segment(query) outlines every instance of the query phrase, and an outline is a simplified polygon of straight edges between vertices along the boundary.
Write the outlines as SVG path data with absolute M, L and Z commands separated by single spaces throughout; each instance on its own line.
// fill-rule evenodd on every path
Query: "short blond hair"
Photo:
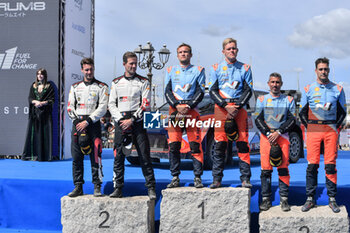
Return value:
M 223 41 L 222 46 L 223 44 L 223 49 L 225 49 L 225 46 L 228 44 L 233 42 L 233 44 L 234 42 L 237 47 L 237 40 L 236 40 L 232 38 L 227 38 Z

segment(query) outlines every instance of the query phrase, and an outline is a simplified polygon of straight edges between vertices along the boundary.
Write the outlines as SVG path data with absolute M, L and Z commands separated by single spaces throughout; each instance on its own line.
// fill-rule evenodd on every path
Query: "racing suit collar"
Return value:
M 89 82 L 83 81 L 86 86 L 93 84 L 96 80 L 95 77 L 94 77 L 91 82 Z
M 129 77 L 131 76 L 126 76 L 124 72 L 124 78 L 128 80 L 133 80 L 135 78 L 136 74 L 136 72 L 133 76 Z
M 269 94 L 270 95 L 272 99 L 276 99 L 281 97 L 282 93 L 280 92 L 277 96 L 273 95 L 270 91 Z
M 180 64 L 181 69 L 183 70 L 187 70 L 193 66 L 192 64 L 188 64 L 187 66 L 184 66 Z
M 232 65 L 236 63 L 237 61 L 237 59 L 233 62 L 228 61 L 225 57 L 224 61 L 228 64 L 226 65 Z
M 322 86 L 326 86 L 332 82 L 328 79 L 328 82 L 327 83 L 323 83 L 317 79 L 316 82 L 318 85 Z
M 318 87 L 325 88 L 330 87 L 328 86 L 332 85 L 332 82 L 330 80 L 326 83 L 321 83 L 317 81 L 316 80 L 316 84 Z

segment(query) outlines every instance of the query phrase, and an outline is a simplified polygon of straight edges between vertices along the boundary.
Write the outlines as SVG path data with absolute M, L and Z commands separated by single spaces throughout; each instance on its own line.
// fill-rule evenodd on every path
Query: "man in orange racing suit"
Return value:
M 215 119 L 221 121 L 222 123 L 220 128 L 215 128 L 214 136 L 216 141 L 215 152 L 213 158 L 213 167 L 212 171 L 213 175 L 213 182 L 210 186 L 210 188 L 217 188 L 221 186 L 221 182 L 223 175 L 225 157 L 228 141 L 224 128 L 224 122 L 227 120 L 234 119 L 238 126 L 238 132 L 239 136 L 236 143 L 238 150 L 240 173 L 241 171 L 241 177 L 242 187 L 251 188 L 252 186 L 250 182 L 251 173 L 250 168 L 250 148 L 248 142 L 247 112 L 244 107 L 249 100 L 252 94 L 252 73 L 249 65 L 240 62 L 236 60 L 238 49 L 236 40 L 232 38 L 228 38 L 223 41 L 223 48 L 222 52 L 226 59 L 219 64 L 214 64 L 210 71 L 209 93 L 215 104 Z
M 277 167 L 279 178 L 279 184 L 280 204 L 283 211 L 289 211 L 288 198 L 289 185 L 290 177 L 288 168 L 289 162 L 289 137 L 288 132 L 292 129 L 295 124 L 295 104 L 292 97 L 281 94 L 281 87 L 283 84 L 281 75 L 278 73 L 272 73 L 269 78 L 268 85 L 271 93 L 258 97 L 256 105 L 256 125 L 261 133 L 260 139 L 261 169 L 261 187 L 262 201 L 259 207 L 261 211 L 267 211 L 271 206 L 271 177 L 273 169 L 273 165 Z M 269 160 L 274 159 L 271 150 L 272 145 L 280 148 L 282 156 L 278 156 L 271 164 Z
M 173 177 L 172 181 L 167 186 L 167 188 L 172 188 L 179 187 L 180 179 L 179 180 L 180 170 L 180 153 L 182 137 L 182 132 L 185 126 L 191 150 L 195 177 L 194 180 L 194 185 L 197 189 L 203 187 L 201 176 L 203 172 L 203 154 L 201 144 L 200 128 L 195 124 L 199 119 L 199 114 L 195 108 L 202 99 L 203 99 L 205 87 L 205 71 L 203 67 L 191 65 L 190 61 L 192 56 L 192 50 L 190 45 L 182 43 L 177 49 L 177 56 L 180 64 L 167 69 L 165 95 L 166 99 L 170 106 L 169 111 L 169 126 L 168 130 L 169 140 L 169 158 L 171 174 Z M 178 123 L 180 118 L 185 119 L 183 129 Z M 191 122 L 193 124 L 187 124 Z
M 320 155 L 321 143 L 324 142 L 324 160 L 326 176 L 326 181 L 327 193 L 329 197 L 329 206 L 335 214 L 340 211 L 335 199 L 337 191 L 337 172 L 336 167 L 337 149 L 339 129 L 346 115 L 346 104 L 344 90 L 341 86 L 330 81 L 328 77 L 330 71 L 328 58 L 320 58 L 315 61 L 317 79 L 316 82 L 306 86 L 302 98 L 300 108 L 301 106 L 300 117 L 302 122 L 307 130 L 307 154 L 308 166 L 306 172 L 306 189 L 307 199 L 305 203 L 302 207 L 303 212 L 308 211 L 315 206 L 315 198 L 317 183 L 317 177 L 320 160 Z

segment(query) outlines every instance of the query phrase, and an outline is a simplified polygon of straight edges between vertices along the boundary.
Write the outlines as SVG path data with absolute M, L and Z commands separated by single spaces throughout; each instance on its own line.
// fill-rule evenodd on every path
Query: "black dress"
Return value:
M 52 134 L 53 130 L 52 123 L 52 108 L 54 101 L 55 93 L 52 85 L 49 81 L 43 89 L 41 93 L 38 92 L 38 88 L 34 88 L 34 82 L 31 87 L 28 99 L 29 101 L 29 118 L 27 131 L 25 144 L 23 153 L 22 160 L 29 160 L 48 161 L 52 161 Z M 48 104 L 37 109 L 32 102 L 33 100 L 44 101 L 48 101 Z

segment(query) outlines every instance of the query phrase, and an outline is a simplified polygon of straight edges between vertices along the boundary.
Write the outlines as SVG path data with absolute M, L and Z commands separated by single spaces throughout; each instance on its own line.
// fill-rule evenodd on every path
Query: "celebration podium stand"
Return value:
M 154 211 L 155 203 L 148 198 L 148 196 L 139 196 L 120 198 L 109 198 L 108 196 L 100 197 L 94 197 L 91 195 L 85 195 L 72 198 L 67 196 L 61 197 L 61 222 L 63 226 L 62 232 L 65 233 L 101 233 L 117 232 L 130 233 L 152 233 L 155 231 L 154 220 Z
M 235 232 L 239 233 L 250 232 L 250 189 L 229 187 L 225 188 L 211 189 L 207 188 L 197 189 L 193 187 L 182 187 L 162 190 L 162 198 L 160 214 L 160 228 L 159 232 L 167 233 L 194 232 L 208 233 L 217 232 Z
M 312 232 L 343 233 L 349 233 L 349 227 L 348 214 L 345 207 L 343 206 L 340 207 L 341 211 L 338 213 L 333 213 L 331 209 L 327 206 L 317 206 L 317 208 L 314 208 L 307 212 L 301 212 L 301 206 L 292 206 L 291 211 L 287 212 L 283 212 L 279 206 L 275 206 L 266 211 L 260 212 L 259 217 L 260 233 L 291 233 L 296 232 L 294 233 L 306 232 L 304 233 Z

